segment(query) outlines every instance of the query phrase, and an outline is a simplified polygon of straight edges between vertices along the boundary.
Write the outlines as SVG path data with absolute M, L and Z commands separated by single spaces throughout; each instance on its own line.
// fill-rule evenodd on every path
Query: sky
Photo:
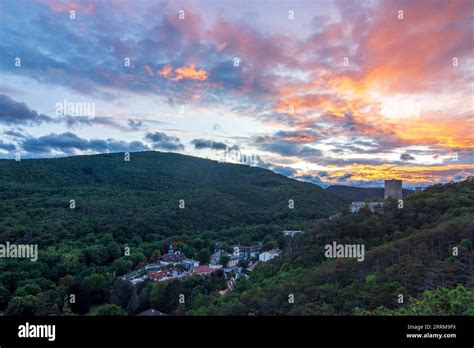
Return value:
M 256 165 L 293 178 L 322 185 L 382 186 L 384 179 L 402 179 L 406 188 L 462 180 L 474 173 L 474 1 L 468 0 L 353 0 L 271 1 L 225 0 L 180 1 L 124 0 L 71 1 L 51 0 L 0 0 L 0 158 L 42 158 L 113 152 L 158 151 L 174 152 L 222 161 Z

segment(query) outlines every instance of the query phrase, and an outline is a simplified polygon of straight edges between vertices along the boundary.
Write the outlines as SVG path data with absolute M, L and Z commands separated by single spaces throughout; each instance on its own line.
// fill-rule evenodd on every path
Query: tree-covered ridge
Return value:
M 131 153 L 130 162 L 124 161 L 124 153 L 37 160 L 0 160 L 0 243 L 39 244 L 39 258 L 37 262 L 20 259 L 0 259 L 0 311 L 5 310 L 7 314 L 58 314 L 71 309 L 64 308 L 64 297 L 71 292 L 81 294 L 81 308 L 72 308 L 73 312 L 84 314 L 92 307 L 111 301 L 114 286 L 122 286 L 115 277 L 137 268 L 165 253 L 170 243 L 190 257 L 201 257 L 213 252 L 216 242 L 248 245 L 263 241 L 266 248 L 283 247 L 285 242 L 280 230 L 287 228 L 305 228 L 315 220 L 337 212 L 346 204 L 344 200 L 314 185 L 293 180 L 260 168 L 218 162 L 175 154 L 155 152 Z M 130 315 L 147 305 L 151 284 L 132 291 L 134 303 Z M 130 247 L 131 256 L 124 256 L 124 247 Z M 181 198 L 185 204 L 185 209 L 178 208 Z M 288 207 L 290 199 L 294 201 L 294 210 Z M 75 209 L 69 209 L 72 198 L 75 202 Z
M 31 238 L 34 242 L 40 234 L 42 240 L 49 234 L 53 240 L 46 241 L 49 245 L 69 239 L 75 241 L 88 233 L 113 233 L 115 238 L 121 238 L 124 242 L 130 232 L 142 238 L 147 234 L 173 235 L 177 232 L 216 230 L 241 225 L 264 224 L 302 220 L 312 220 L 326 216 L 340 209 L 346 203 L 340 197 L 335 196 L 312 184 L 295 181 L 261 168 L 223 163 L 176 154 L 153 152 L 131 153 L 131 162 L 125 162 L 123 154 L 113 154 L 40 160 L 0 161 L 0 215 L 2 239 L 14 238 L 17 242 Z M 75 199 L 76 209 L 68 209 L 70 199 Z M 178 209 L 181 198 L 185 204 L 185 209 Z M 294 209 L 288 209 L 290 199 L 294 201 Z
M 345 213 L 337 220 L 320 222 L 315 228 L 291 241 L 291 248 L 284 256 L 256 269 L 247 281 L 241 282 L 231 294 L 217 300 L 211 305 L 190 311 L 194 314 L 287 315 L 396 314 L 423 314 L 430 311 L 435 314 L 473 314 L 474 262 L 474 181 L 466 181 L 459 183 L 432 186 L 428 191 L 411 195 L 405 200 L 403 209 L 398 209 L 396 202 L 385 208 L 384 214 L 372 213 L 367 208 L 358 214 Z M 351 244 L 358 243 L 364 244 L 366 249 L 365 262 L 358 262 L 352 259 L 327 260 L 324 256 L 324 245 L 334 242 Z M 453 308 L 440 307 L 434 302 L 430 308 L 425 305 L 413 305 L 419 302 L 425 303 L 430 293 L 424 291 L 432 291 L 437 300 L 445 303 L 456 296 Z M 289 294 L 294 294 L 294 304 L 288 301 Z M 457 247 L 458 255 L 454 256 L 453 247 Z M 399 294 L 403 295 L 403 303 L 399 303 Z M 455 291 L 450 291 L 459 285 L 464 286 Z M 418 312 L 412 308 L 422 307 Z

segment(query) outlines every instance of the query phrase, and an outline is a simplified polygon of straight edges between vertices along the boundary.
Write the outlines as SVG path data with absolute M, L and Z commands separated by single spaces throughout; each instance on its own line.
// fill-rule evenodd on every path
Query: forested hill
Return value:
M 326 188 L 326 191 L 336 194 L 346 198 L 352 201 L 364 201 L 370 199 L 384 199 L 384 188 L 370 188 L 356 187 L 340 185 L 333 185 Z M 406 197 L 414 192 L 413 190 L 403 189 L 403 196 Z
M 348 202 L 312 184 L 297 181 L 261 168 L 218 162 L 179 154 L 155 152 L 132 153 L 129 162 L 124 161 L 124 153 L 81 156 L 52 159 L 33 159 L 16 162 L 12 160 L 0 160 L 0 231 L 2 239 L 20 239 L 25 231 L 34 236 L 47 235 L 54 239 L 58 235 L 63 240 L 69 238 L 76 241 L 87 232 L 111 232 L 115 237 L 140 236 L 156 233 L 167 236 L 192 230 L 192 232 L 218 229 L 241 225 L 276 223 L 318 219 L 339 211 Z M 70 200 L 75 200 L 75 209 L 69 209 Z M 294 200 L 294 209 L 289 209 L 289 200 Z M 184 210 L 179 207 L 179 201 L 184 199 Z
M 395 202 L 385 206 L 384 213 L 373 213 L 368 209 L 363 209 L 357 214 L 351 214 L 346 211 L 337 220 L 319 222 L 313 229 L 292 239 L 283 256 L 257 267 L 247 281 L 241 281 L 227 297 L 218 298 L 210 305 L 192 310 L 189 314 L 294 315 L 400 314 L 449 315 L 474 315 L 474 180 L 442 185 L 436 185 L 423 192 L 410 195 L 405 201 L 404 208 L 399 210 Z M 359 263 L 354 259 L 325 259 L 325 245 L 334 242 L 345 244 L 363 244 L 365 248 L 365 260 Z M 294 304 L 288 301 L 289 294 L 294 295 Z M 398 301 L 403 294 L 403 303 Z
M 38 244 L 38 255 L 36 263 L 26 259 L 0 259 L 0 316 L 2 311 L 7 315 L 54 315 L 70 313 L 63 301 L 68 292 L 84 294 L 72 309 L 76 313 L 86 314 L 91 306 L 107 303 L 122 304 L 116 297 L 116 288 L 123 285 L 117 277 L 142 267 L 167 252 L 171 243 L 177 250 L 206 264 L 217 243 L 239 244 L 248 245 L 262 243 L 266 249 L 285 246 L 281 230 L 287 228 L 303 228 L 317 219 L 336 213 L 347 204 L 343 199 L 312 184 L 297 181 L 261 168 L 217 162 L 178 154 L 154 152 L 131 153 L 130 162 L 125 161 L 122 153 L 50 159 L 12 160 L 0 160 L 0 243 Z M 149 307 L 148 296 L 152 283 L 141 289 L 129 289 L 133 294 L 129 313 L 134 314 Z M 293 200 L 295 208 L 289 209 L 289 200 Z M 124 253 L 129 247 L 130 255 Z

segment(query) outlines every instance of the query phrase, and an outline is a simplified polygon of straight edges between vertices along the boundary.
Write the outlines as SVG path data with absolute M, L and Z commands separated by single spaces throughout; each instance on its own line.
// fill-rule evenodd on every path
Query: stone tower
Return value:
M 402 180 L 385 180 L 385 184 L 384 199 L 392 198 L 398 201 L 403 199 L 402 188 Z

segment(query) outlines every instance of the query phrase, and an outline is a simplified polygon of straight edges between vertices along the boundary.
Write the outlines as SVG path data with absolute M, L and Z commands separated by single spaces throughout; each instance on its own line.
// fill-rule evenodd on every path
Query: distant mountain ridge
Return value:
M 384 188 L 365 188 L 349 186 L 339 185 L 333 185 L 326 188 L 326 191 L 339 195 L 348 199 L 352 201 L 364 201 L 368 199 L 384 199 Z M 415 191 L 407 189 L 403 189 L 403 196 L 405 197 L 413 193 Z
M 58 219 L 69 225 L 68 232 L 74 231 L 79 220 L 88 226 L 104 224 L 109 229 L 145 231 L 149 233 L 185 231 L 189 229 L 207 230 L 225 228 L 241 224 L 256 224 L 298 220 L 314 220 L 337 212 L 347 204 L 346 200 L 313 184 L 298 181 L 262 168 L 214 161 L 180 154 L 149 151 L 133 153 L 129 162 L 124 161 L 124 153 L 105 154 L 49 159 L 30 159 L 17 162 L 10 160 L 0 160 L 0 201 L 6 209 L 0 209 L 0 218 L 23 221 L 23 226 L 38 229 L 40 217 Z M 75 215 L 73 221 L 68 207 L 71 199 L 76 201 Z M 178 207 L 180 200 L 184 202 L 184 210 Z M 289 208 L 289 200 L 294 201 L 294 209 Z M 28 218 L 22 217 L 26 213 Z

